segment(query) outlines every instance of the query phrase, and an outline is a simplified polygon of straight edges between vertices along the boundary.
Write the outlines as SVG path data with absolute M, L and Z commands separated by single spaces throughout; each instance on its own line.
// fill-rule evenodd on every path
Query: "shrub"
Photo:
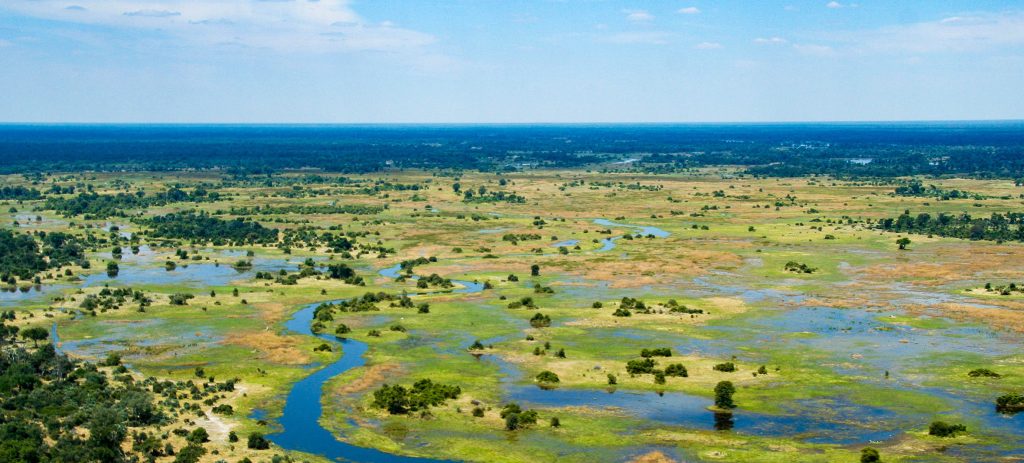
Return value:
M 646 358 L 641 360 L 631 360 L 627 362 L 626 369 L 629 374 L 649 374 L 653 372 L 656 362 L 650 358 Z
M 1024 411 L 1024 396 L 1011 393 L 1000 396 L 996 400 L 996 411 L 1000 413 L 1009 414 L 1018 413 L 1016 412 Z
M 530 320 L 530 325 L 535 328 L 539 328 L 546 327 L 550 326 L 551 320 L 549 316 L 540 313 L 536 313 Z
M 972 370 L 968 373 L 968 377 L 990 377 L 997 378 L 1001 377 L 1001 375 L 989 369 L 985 368 L 980 368 Z
M 257 432 L 253 432 L 249 434 L 247 442 L 248 449 L 263 450 L 269 449 L 270 443 L 261 433 Z
M 878 450 L 868 447 L 863 449 L 862 449 L 860 461 L 862 463 L 876 463 L 881 461 L 880 456 Z
M 647 358 L 657 356 L 670 357 L 672 356 L 670 348 L 664 347 L 666 348 L 642 349 L 641 352 L 641 357 Z
M 678 364 L 671 364 L 666 367 L 664 374 L 667 376 L 684 377 L 688 377 L 688 372 L 684 365 L 676 363 Z
M 724 372 L 735 372 L 736 370 L 734 363 L 730 362 L 724 362 L 726 363 L 717 364 L 713 366 L 713 370 Z
M 940 437 L 954 437 L 958 434 L 967 432 L 966 426 L 959 424 L 951 424 L 941 421 L 934 421 L 929 427 L 929 435 Z
M 537 375 L 536 378 L 537 381 L 543 383 L 556 383 L 560 382 L 559 377 L 554 373 L 550 371 L 545 370 Z

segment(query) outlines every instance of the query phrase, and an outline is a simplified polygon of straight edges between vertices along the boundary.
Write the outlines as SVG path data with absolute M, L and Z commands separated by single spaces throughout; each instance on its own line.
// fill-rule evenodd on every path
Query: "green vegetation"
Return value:
M 204 213 L 174 213 L 166 215 L 154 217 L 146 222 L 152 229 L 150 233 L 155 238 L 174 238 L 188 240 L 192 242 L 209 243 L 216 246 L 229 244 L 242 245 L 276 242 L 278 235 L 278 230 L 265 228 L 259 222 L 249 222 L 242 219 L 228 220 L 223 220 Z
M 390 386 L 386 384 L 373 393 L 373 405 L 386 410 L 392 414 L 401 414 L 428 409 L 429 407 L 442 405 L 448 400 L 458 398 L 462 390 L 457 386 L 452 386 L 436 383 L 429 379 L 422 379 L 417 381 L 409 388 L 398 385 Z
M 714 387 L 714 403 L 717 408 L 726 410 L 735 408 L 736 406 L 733 400 L 733 395 L 736 390 L 732 382 L 728 381 L 721 381 Z
M 344 442 L 396 454 L 462 461 L 645 461 L 651 448 L 677 448 L 665 458 L 687 461 L 855 461 L 876 431 L 892 432 L 894 439 L 873 444 L 891 461 L 994 461 L 1020 447 L 1016 431 L 990 415 L 1023 411 L 1018 307 L 1023 288 L 1012 276 L 1024 271 L 1020 244 L 1011 239 L 960 240 L 934 233 L 891 230 L 913 239 L 912 251 L 899 252 L 897 237 L 880 226 L 908 209 L 935 217 L 990 217 L 1020 208 L 1020 185 L 994 178 L 756 178 L 746 173 L 755 166 L 684 167 L 685 158 L 640 154 L 644 161 L 566 170 L 510 168 L 501 172 L 392 170 L 371 173 L 202 171 L 43 174 L 5 177 L 8 185 L 41 192 L 9 201 L 10 214 L 0 261 L 11 268 L 0 297 L 0 338 L 5 351 L 47 349 L 53 332 L 74 361 L 107 377 L 107 390 L 132 387 L 149 394 L 160 421 L 126 428 L 121 447 L 126 461 L 320 461 L 318 457 L 273 444 L 288 393 L 298 381 L 356 351 L 365 363 L 330 379 L 317 397 L 325 413 L 315 421 Z M 51 450 L 74 436 L 88 442 L 87 414 L 67 407 L 17 408 L 26 396 L 15 388 L 0 391 L 1 415 L 25 415 Z M 695 415 L 685 406 L 667 419 L 645 407 L 616 406 L 616 400 L 685 400 L 715 405 Z M 292 332 L 294 316 L 311 306 L 309 328 L 320 338 Z M 804 420 L 801 434 L 757 423 L 778 418 Z M 905 417 L 940 417 L 948 423 L 922 433 L 922 421 Z M 25 370 L 41 390 L 55 382 L 36 370 Z M 915 179 L 928 187 L 895 195 L 893 191 Z M 496 191 L 523 196 L 524 202 L 496 200 Z M 174 187 L 188 196 L 155 200 Z M 860 420 L 878 410 L 894 418 Z M 956 453 L 935 450 L 955 442 Z M 753 421 L 760 433 L 743 431 Z
M 1009 393 L 1010 394 L 1005 394 L 998 397 L 995 402 L 995 408 L 1000 413 L 1009 414 L 1013 414 L 1024 411 L 1024 395 Z
M 1009 241 L 1024 241 L 1024 214 L 1014 212 L 1002 213 L 994 212 L 988 217 L 973 217 L 966 212 L 958 215 L 948 214 L 943 212 L 934 217 L 929 213 L 921 213 L 913 216 L 907 211 L 895 219 L 885 218 L 879 222 L 878 228 L 889 232 L 923 234 L 974 240 Z M 899 248 L 904 249 L 905 244 L 901 244 Z
M 967 427 L 961 424 L 951 424 L 941 421 L 934 421 L 929 427 L 928 435 L 939 437 L 955 437 L 959 434 L 967 433 Z

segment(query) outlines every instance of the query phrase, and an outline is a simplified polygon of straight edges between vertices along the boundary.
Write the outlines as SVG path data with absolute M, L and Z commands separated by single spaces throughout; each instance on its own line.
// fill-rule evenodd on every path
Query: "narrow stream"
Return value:
M 368 347 L 365 343 L 350 339 L 340 339 L 330 335 L 314 334 L 310 329 L 315 309 L 321 303 L 313 303 L 300 310 L 284 325 L 288 330 L 301 335 L 315 336 L 334 345 L 340 344 L 342 348 L 341 358 L 296 383 L 288 395 L 282 416 L 278 420 L 284 430 L 266 437 L 284 449 L 320 455 L 330 459 L 341 459 L 345 461 L 399 463 L 420 463 L 449 461 L 396 455 L 339 441 L 332 433 L 320 425 L 319 420 L 323 413 L 322 405 L 323 387 L 327 381 L 351 369 L 365 365 L 364 355 Z

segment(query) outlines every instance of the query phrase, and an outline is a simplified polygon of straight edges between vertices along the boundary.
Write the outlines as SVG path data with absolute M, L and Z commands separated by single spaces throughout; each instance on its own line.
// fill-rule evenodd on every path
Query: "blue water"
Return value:
M 716 415 L 708 409 L 713 402 L 707 398 L 678 393 L 659 394 L 654 392 L 618 391 L 613 392 L 583 389 L 543 389 L 532 386 L 509 386 L 506 391 L 510 399 L 528 406 L 612 408 L 631 416 L 665 424 L 681 426 L 691 429 L 716 429 Z M 738 409 L 733 412 L 731 429 L 745 434 L 774 437 L 790 437 L 816 443 L 826 443 L 843 445 L 887 440 L 901 433 L 899 428 L 888 427 L 881 429 L 863 426 L 855 423 L 817 419 L 805 410 L 793 415 L 773 415 L 757 414 Z M 864 423 L 876 423 L 897 418 L 895 413 L 881 408 L 868 407 L 829 400 L 814 405 L 822 410 L 844 406 L 851 411 L 850 417 Z M 833 418 L 833 413 L 826 413 L 819 416 Z
M 640 226 L 628 224 L 624 224 L 610 221 L 606 219 L 595 219 L 593 223 L 607 227 L 624 227 L 639 230 L 637 233 L 645 237 L 651 235 L 660 238 L 664 238 L 670 236 L 669 232 L 653 226 Z M 601 240 L 603 246 L 596 251 L 601 252 L 610 251 L 616 247 L 616 241 L 623 237 L 617 236 Z
M 369 347 L 365 343 L 350 339 L 340 339 L 332 335 L 314 334 L 310 329 L 315 309 L 321 303 L 313 303 L 297 312 L 284 326 L 288 330 L 301 335 L 315 336 L 332 344 L 341 344 L 342 350 L 341 358 L 296 383 L 288 395 L 282 416 L 278 421 L 283 428 L 281 432 L 266 436 L 282 448 L 322 455 L 330 459 L 342 458 L 353 461 L 395 463 L 438 462 L 451 461 L 401 456 L 356 446 L 337 440 L 332 433 L 318 424 L 323 412 L 321 402 L 324 384 L 329 380 L 351 369 L 365 365 L 364 355 Z M 461 294 L 481 292 L 484 284 L 468 281 L 452 280 L 461 287 L 452 292 Z M 401 269 L 400 264 L 378 271 L 380 275 L 396 279 Z
M 73 283 L 61 283 L 49 285 L 36 285 L 24 288 L 14 288 L 0 292 L 0 307 L 13 306 L 33 301 L 41 300 L 44 296 L 57 295 L 63 290 L 74 287 L 121 286 L 153 285 L 184 286 L 195 288 L 203 288 L 213 286 L 225 286 L 236 280 L 249 278 L 253 274 L 259 271 L 275 273 L 281 270 L 295 271 L 301 262 L 282 259 L 271 259 L 261 258 L 249 259 L 253 265 L 250 269 L 237 269 L 231 266 L 235 261 L 216 263 L 209 261 L 174 261 L 179 265 L 172 271 L 152 261 L 154 254 L 147 246 L 140 246 L 140 253 L 136 255 L 131 253 L 130 248 L 123 248 L 123 257 L 119 262 L 120 270 L 117 276 L 111 277 L 102 271 L 81 277 L 81 281 Z
M 302 335 L 315 336 L 334 345 L 341 344 L 343 356 L 339 359 L 296 383 L 288 395 L 282 416 L 277 420 L 284 430 L 266 437 L 276 444 L 286 449 L 321 455 L 329 459 L 343 459 L 347 461 L 392 463 L 418 463 L 451 461 L 394 455 L 373 449 L 360 447 L 340 441 L 329 431 L 318 424 L 323 412 L 321 399 L 325 382 L 351 369 L 365 365 L 364 355 L 368 347 L 365 343 L 348 339 L 339 339 L 333 336 L 314 334 L 310 328 L 314 312 L 319 303 L 313 303 L 297 312 L 285 325 L 288 330 Z
M 452 283 L 462 287 L 449 291 L 456 294 L 463 294 L 476 293 L 483 290 L 484 284 L 477 282 L 462 280 L 458 280 L 452 279 Z M 401 274 L 401 264 L 396 264 L 396 265 L 382 269 L 377 273 L 380 275 L 389 278 L 398 278 Z M 420 278 L 415 275 L 406 277 L 413 280 Z

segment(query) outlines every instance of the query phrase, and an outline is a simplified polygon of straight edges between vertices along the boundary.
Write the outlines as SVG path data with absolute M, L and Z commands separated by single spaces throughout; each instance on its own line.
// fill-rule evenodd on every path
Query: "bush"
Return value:
M 202 427 L 198 427 L 191 432 L 188 437 L 187 440 L 192 443 L 201 444 L 209 441 L 209 435 L 207 431 Z
M 248 449 L 263 450 L 269 449 L 270 443 L 261 433 L 257 432 L 253 432 L 249 434 L 247 442 Z
M 627 362 L 626 367 L 627 372 L 632 375 L 639 374 L 649 374 L 653 372 L 656 362 L 650 358 L 646 358 L 641 360 L 631 360 Z
M 642 349 L 641 352 L 641 357 L 647 358 L 656 356 L 671 357 L 672 355 L 670 348 L 664 347 L 666 348 Z
M 671 364 L 666 367 L 664 373 L 666 376 L 683 377 L 688 377 L 688 372 L 684 365 L 676 363 L 678 364 Z
M 391 386 L 386 384 L 374 392 L 373 406 L 387 410 L 390 414 L 402 414 L 412 411 L 423 410 L 433 406 L 438 406 L 450 399 L 456 399 L 461 393 L 461 389 L 457 386 L 451 386 L 439 383 L 435 383 L 429 379 L 422 379 L 415 382 L 411 388 L 407 388 L 400 385 Z
M 988 377 L 997 378 L 1001 377 L 1001 375 L 989 369 L 985 368 L 981 368 L 972 370 L 968 373 L 968 377 Z
M 954 437 L 958 434 L 967 432 L 966 426 L 959 424 L 949 424 L 942 421 L 934 421 L 929 428 L 929 435 L 940 437 Z
M 539 328 L 546 327 L 550 326 L 551 320 L 549 316 L 540 313 L 536 313 L 530 320 L 530 325 L 535 328 Z
M 559 377 L 554 373 L 550 371 L 545 370 L 537 375 L 536 378 L 537 381 L 543 383 L 556 383 L 560 382 Z
M 724 362 L 726 363 L 717 364 L 713 366 L 713 370 L 724 372 L 735 372 L 736 370 L 734 363 L 730 362 Z
M 537 412 L 533 410 L 523 410 L 518 404 L 512 403 L 505 406 L 500 413 L 501 418 L 505 419 L 505 429 L 511 431 L 516 430 L 529 425 L 536 424 L 538 416 Z
M 881 461 L 879 453 L 876 449 L 870 447 L 862 449 L 860 461 L 862 463 L 875 463 Z
M 1000 413 L 1009 414 L 1018 413 L 1016 412 L 1024 411 L 1024 396 L 1012 393 L 1001 396 L 996 399 L 996 411 Z

